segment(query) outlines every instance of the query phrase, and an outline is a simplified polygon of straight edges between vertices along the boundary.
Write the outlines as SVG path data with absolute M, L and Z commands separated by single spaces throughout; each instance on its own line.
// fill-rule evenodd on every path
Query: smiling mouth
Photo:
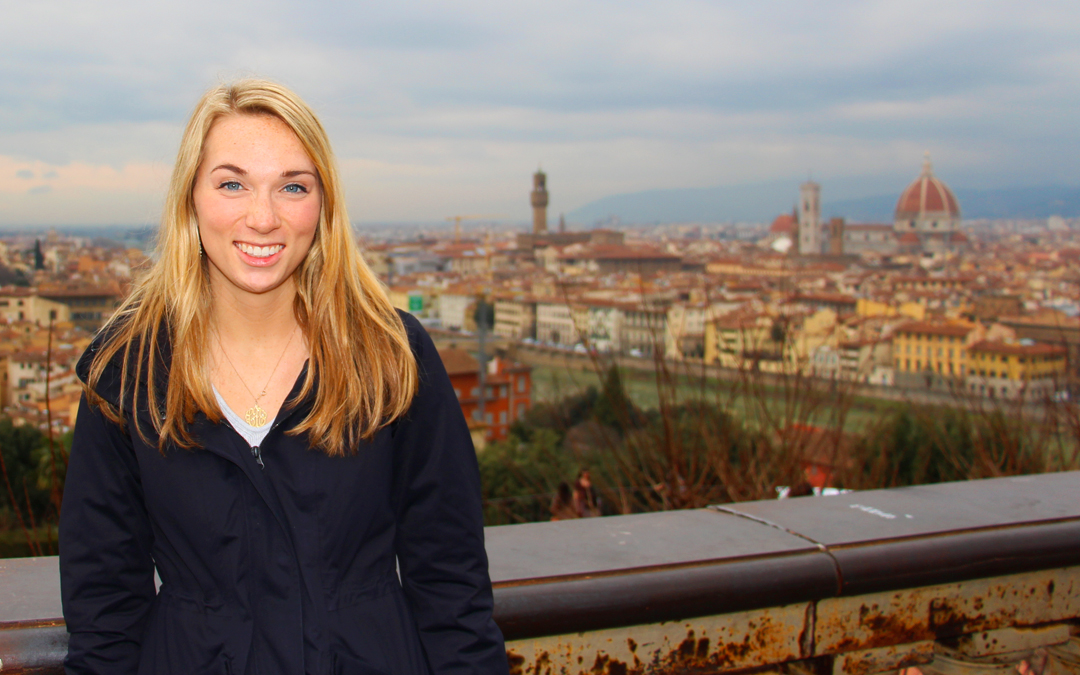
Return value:
M 281 244 L 266 246 L 255 246 L 245 243 L 237 242 L 235 245 L 244 253 L 252 257 L 259 258 L 267 258 L 279 252 L 285 247 Z

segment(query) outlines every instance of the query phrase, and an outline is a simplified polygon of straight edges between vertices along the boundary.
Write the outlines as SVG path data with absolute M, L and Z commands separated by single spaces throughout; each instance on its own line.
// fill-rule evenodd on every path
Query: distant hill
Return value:
M 1080 187 L 1045 186 L 1043 187 L 1013 188 L 990 190 L 955 189 L 954 193 L 960 206 L 962 215 L 965 219 L 1039 219 L 1057 215 L 1068 218 L 1080 217 Z M 879 222 L 891 222 L 899 195 L 822 203 L 823 217 L 843 216 L 850 222 L 868 221 Z
M 616 216 L 624 223 L 678 222 L 706 222 L 757 221 L 770 220 L 783 210 L 785 204 L 789 210 L 797 198 L 797 186 L 788 180 L 746 186 L 653 190 L 609 196 L 590 203 L 566 214 L 567 219 L 574 222 L 589 224 Z
M 751 185 L 708 188 L 653 190 L 605 197 L 566 214 L 568 220 L 589 225 L 616 216 L 624 223 L 692 222 L 767 222 L 790 209 L 797 199 L 797 185 L 789 180 Z M 1045 186 L 1039 187 L 975 190 L 955 189 L 964 219 L 1041 218 L 1057 215 L 1069 218 L 1080 217 L 1080 187 Z M 891 222 L 899 193 L 856 199 L 823 202 L 822 209 L 823 217 L 843 216 L 850 222 Z

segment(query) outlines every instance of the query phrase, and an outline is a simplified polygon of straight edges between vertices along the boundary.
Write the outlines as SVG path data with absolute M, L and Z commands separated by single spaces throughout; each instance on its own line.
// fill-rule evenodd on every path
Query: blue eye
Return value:
M 230 180 L 231 181 L 225 181 L 220 184 L 218 188 L 230 191 L 236 191 L 242 188 L 239 182 Z
M 304 194 L 308 193 L 308 189 L 304 186 L 296 183 L 292 183 L 285 186 L 284 191 L 294 194 Z

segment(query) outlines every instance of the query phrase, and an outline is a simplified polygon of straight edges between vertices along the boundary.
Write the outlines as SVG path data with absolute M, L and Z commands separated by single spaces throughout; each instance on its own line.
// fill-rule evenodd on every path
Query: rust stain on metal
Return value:
M 526 671 L 534 675 L 551 675 L 552 671 L 553 671 L 551 658 L 549 652 L 543 651 L 537 655 L 533 665 Z
M 1080 589 L 1076 583 L 1078 568 L 1065 568 L 920 588 L 822 600 L 817 605 L 814 652 L 818 654 L 849 652 L 930 640 L 946 640 L 955 636 L 1009 626 L 1030 626 L 1074 618 L 1080 610 Z
M 511 650 L 507 650 L 507 657 L 509 665 L 509 669 L 510 675 L 523 675 L 523 668 L 525 661 L 525 657 Z
M 834 672 L 841 672 L 847 675 L 867 675 L 900 669 L 929 663 L 933 657 L 933 641 L 921 641 L 908 644 L 845 653 L 837 656 Z
M 807 611 L 804 604 L 764 610 L 754 610 L 688 622 L 667 623 L 519 641 L 509 644 L 516 654 L 523 654 L 519 675 L 702 675 L 730 670 L 753 668 L 800 658 L 799 636 L 806 631 L 804 621 Z
M 628 675 L 629 670 L 626 664 L 605 654 L 598 654 L 591 671 L 594 675 Z
M 512 675 L 703 675 L 734 671 L 756 671 L 784 663 L 788 673 L 849 673 L 853 675 L 868 675 L 929 663 L 935 643 L 962 653 L 1002 653 L 1065 641 L 1069 637 L 1066 623 L 1080 617 L 1080 568 L 1074 567 L 927 587 L 845 597 L 697 619 L 524 640 L 507 644 Z M 1061 623 L 1051 630 L 1047 625 Z

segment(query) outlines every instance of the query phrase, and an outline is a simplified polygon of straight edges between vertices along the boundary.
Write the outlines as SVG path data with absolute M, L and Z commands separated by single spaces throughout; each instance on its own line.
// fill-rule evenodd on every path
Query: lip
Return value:
M 272 265 L 280 259 L 286 248 L 284 244 L 280 243 L 270 244 L 255 244 L 237 241 L 233 242 L 234 248 L 241 260 L 248 265 L 258 267 L 263 267 Z M 282 247 L 277 252 L 265 257 L 251 255 L 242 250 L 241 245 L 255 247 L 278 246 Z

